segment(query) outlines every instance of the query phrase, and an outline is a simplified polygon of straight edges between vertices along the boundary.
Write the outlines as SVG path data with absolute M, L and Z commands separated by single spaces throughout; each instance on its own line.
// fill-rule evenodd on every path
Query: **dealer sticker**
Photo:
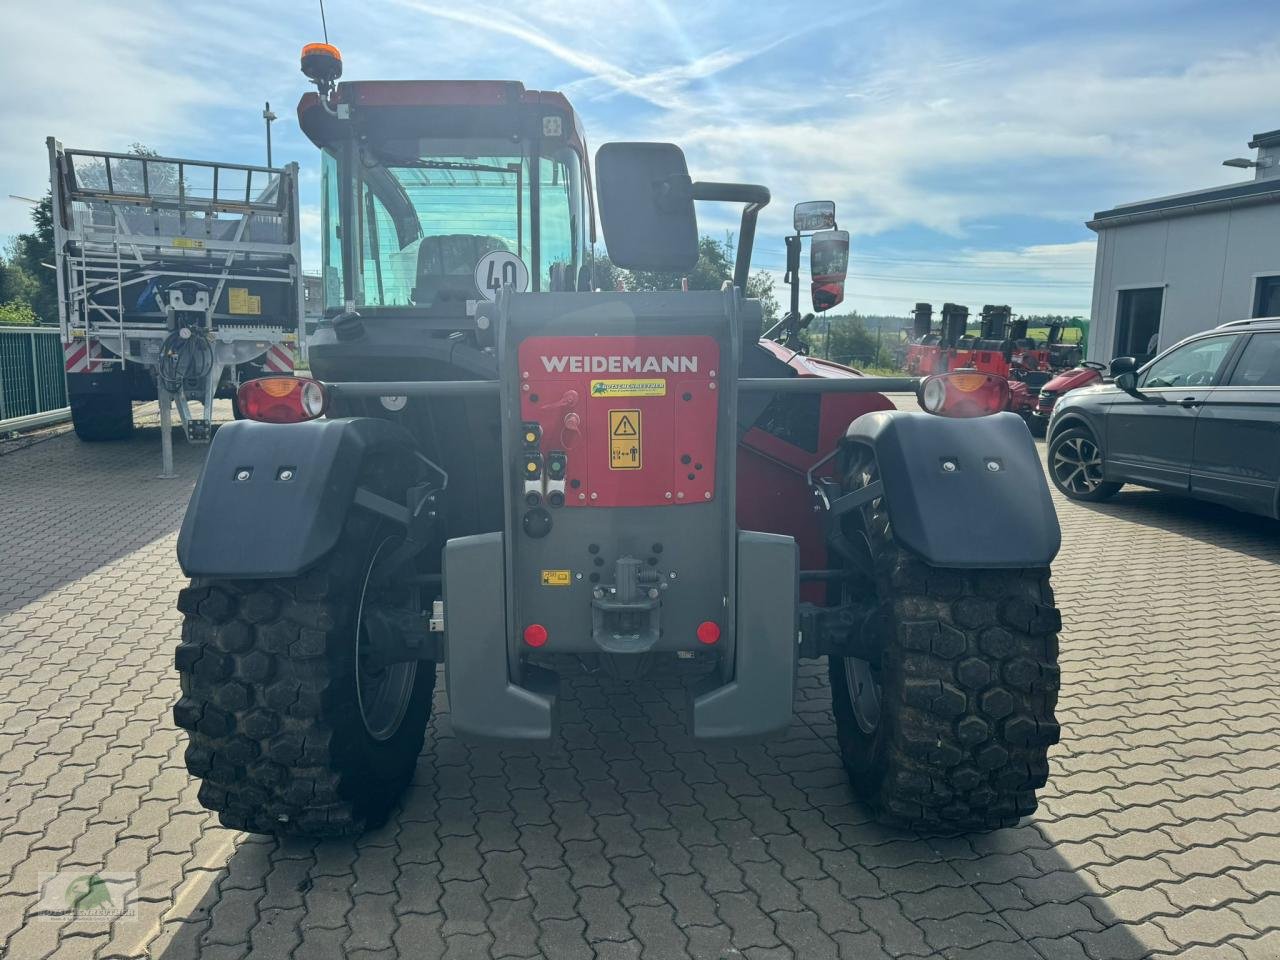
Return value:
M 571 571 L 567 569 L 545 569 L 541 571 L 541 585 L 551 587 L 563 587 L 571 585 Z
M 666 379 L 652 379 L 650 380 L 592 380 L 590 387 L 591 396 L 598 397 L 640 396 L 647 397 L 662 397 L 666 395 Z

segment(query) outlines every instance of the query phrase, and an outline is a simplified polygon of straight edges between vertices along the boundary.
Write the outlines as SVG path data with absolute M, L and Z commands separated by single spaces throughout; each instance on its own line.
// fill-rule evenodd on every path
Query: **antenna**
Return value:
M 322 28 L 324 36 L 324 42 L 327 44 L 329 40 L 327 32 L 327 25 L 324 8 L 324 0 L 319 0 L 319 6 L 322 23 Z

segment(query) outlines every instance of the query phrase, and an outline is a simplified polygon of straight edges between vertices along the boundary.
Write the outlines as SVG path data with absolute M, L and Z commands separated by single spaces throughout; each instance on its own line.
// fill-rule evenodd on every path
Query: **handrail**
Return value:
M 197 160 L 126 153 L 118 153 L 106 151 L 96 151 L 72 148 L 62 148 L 62 154 L 69 157 L 82 156 L 93 158 L 104 158 L 155 163 L 181 164 L 189 166 L 214 167 L 277 174 L 283 174 L 287 167 L 271 167 L 219 161 Z

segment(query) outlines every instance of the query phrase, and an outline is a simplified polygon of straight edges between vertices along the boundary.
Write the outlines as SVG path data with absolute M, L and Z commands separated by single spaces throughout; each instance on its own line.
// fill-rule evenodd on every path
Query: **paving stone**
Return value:
M 562 684 L 562 741 L 537 749 L 474 748 L 453 736 L 444 683 L 412 790 L 386 826 L 356 841 L 278 843 L 225 830 L 200 808 L 181 759 L 187 740 L 169 718 L 179 692 L 171 661 L 180 630 L 173 539 L 205 449 L 176 445 L 177 485 L 154 483 L 154 431 L 133 441 L 87 449 L 63 433 L 13 454 L 0 450 L 0 560 L 0 628 L 0 955 L 19 957 L 162 956 L 167 960 L 255 957 L 730 957 L 942 957 L 946 960 L 1095 960 L 1156 955 L 1275 960 L 1280 948 L 1280 700 L 1270 676 L 1280 644 L 1280 527 L 1127 488 L 1105 508 L 1085 508 L 1056 499 L 1065 539 L 1054 580 L 1066 624 L 1061 636 L 1063 744 L 1052 751 L 1052 775 L 1039 812 L 1016 827 L 967 838 L 917 837 L 880 828 L 853 798 L 839 762 L 824 664 L 802 663 L 797 679 L 797 720 L 780 740 L 740 747 L 698 744 L 684 733 L 684 685 L 674 671 L 629 684 L 585 673 Z M 41 874 L 73 865 L 138 872 L 140 931 L 28 922 Z
M 930 950 L 924 938 L 922 929 L 905 916 L 899 903 L 891 898 L 868 899 L 864 898 L 855 902 L 860 915 L 869 928 L 874 931 L 891 953 L 908 953 L 927 954 Z
M 1229 908 L 1189 910 L 1177 917 L 1160 917 L 1152 921 L 1163 929 L 1170 940 L 1182 947 L 1198 944 L 1211 945 L 1232 936 L 1239 936 L 1254 932 L 1241 915 Z

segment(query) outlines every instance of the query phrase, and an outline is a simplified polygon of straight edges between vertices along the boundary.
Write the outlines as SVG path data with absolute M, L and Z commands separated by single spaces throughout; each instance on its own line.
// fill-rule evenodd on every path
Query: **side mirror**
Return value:
M 844 298 L 844 282 L 847 275 L 849 240 L 849 232 L 841 230 L 828 230 L 814 234 L 811 240 L 810 255 L 811 297 L 813 309 L 817 312 L 823 312 L 841 303 Z
M 601 146 L 596 155 L 596 194 L 607 252 L 613 263 L 626 269 L 671 272 L 685 272 L 693 269 L 699 259 L 697 225 L 690 179 L 684 155 L 676 145 L 664 143 L 616 142 Z
M 1135 396 L 1139 396 L 1136 387 L 1136 374 L 1132 371 L 1124 371 L 1114 378 L 1114 382 L 1117 387 L 1125 392 Z
M 798 232 L 809 232 L 835 229 L 836 224 L 835 217 L 835 206 L 834 201 L 810 201 L 796 204 L 793 213 L 793 227 Z
M 1113 359 L 1110 364 L 1110 371 L 1114 378 L 1114 383 L 1119 389 L 1141 401 L 1162 404 L 1167 402 L 1163 397 L 1143 393 L 1137 387 L 1137 371 L 1138 365 L 1136 359 L 1132 357 L 1119 357 Z
M 1138 365 L 1134 357 L 1127 356 L 1114 358 L 1110 363 L 1110 371 L 1113 376 L 1117 378 L 1125 374 L 1135 373 Z

